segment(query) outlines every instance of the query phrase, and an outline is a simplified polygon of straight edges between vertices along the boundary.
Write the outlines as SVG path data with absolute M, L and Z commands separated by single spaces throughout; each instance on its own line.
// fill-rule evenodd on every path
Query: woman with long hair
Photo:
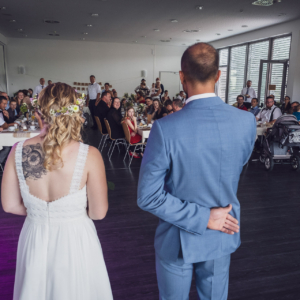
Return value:
M 154 111 L 152 115 L 152 120 L 155 121 L 155 120 L 160 119 L 168 114 L 168 112 L 165 108 L 165 107 L 162 106 L 159 100 L 160 99 L 154 99 L 153 102 Z
M 120 139 L 125 137 L 123 128 L 121 122 L 122 122 L 122 118 L 120 106 L 120 99 L 118 98 L 114 98 L 110 109 L 107 114 L 106 118 L 110 126 L 112 138 L 115 139 Z
M 24 91 L 19 90 L 17 94 L 15 100 L 16 98 L 17 105 L 16 110 L 19 118 L 20 114 L 21 116 L 20 108 L 24 101 L 25 96 L 23 92 Z
M 126 110 L 125 119 L 122 121 L 126 123 L 129 129 L 131 138 L 130 137 L 130 142 L 131 144 L 135 144 L 139 143 L 142 139 L 141 135 L 138 134 L 137 121 L 135 116 L 134 115 L 134 109 L 131 107 Z M 136 152 L 132 152 L 132 151 L 135 147 L 136 146 L 131 146 L 130 148 L 129 155 L 134 157 L 135 158 L 139 158 L 143 156 L 143 154 L 141 150 L 136 150 Z
M 139 91 L 135 96 L 135 100 L 137 103 L 141 103 L 145 104 L 145 100 L 143 92 Z
M 5 212 L 20 215 L 26 216 L 19 240 L 17 254 L 17 261 L 14 290 L 14 300 L 40 299 L 45 300 L 103 299 L 108 300 L 113 299 L 110 285 L 100 243 L 92 219 L 97 220 L 104 218 L 108 210 L 107 185 L 104 165 L 101 155 L 97 149 L 81 143 L 81 131 L 82 123 L 80 107 L 73 88 L 65 83 L 56 83 L 46 87 L 39 95 L 38 103 L 44 124 L 41 134 L 33 138 L 15 144 L 8 158 L 3 175 L 1 193 L 2 206 Z

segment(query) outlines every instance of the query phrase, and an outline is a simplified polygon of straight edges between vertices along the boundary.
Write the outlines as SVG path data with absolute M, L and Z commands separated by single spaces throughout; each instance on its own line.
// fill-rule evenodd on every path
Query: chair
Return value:
M 100 150 L 101 153 L 103 149 L 108 137 L 108 133 L 104 134 L 102 128 L 101 121 L 100 123 L 99 117 L 95 116 L 96 124 L 97 122 L 98 129 L 100 132 L 102 136 L 100 141 L 99 143 L 98 150 Z M 103 144 L 101 150 L 100 149 L 100 147 L 103 140 Z
M 110 139 L 112 142 L 111 144 L 108 152 L 109 160 L 111 160 L 111 156 L 113 152 L 116 145 L 117 145 L 119 152 L 120 152 L 118 144 L 123 144 L 125 140 L 124 138 L 117 139 L 113 139 L 112 137 L 111 130 L 109 123 L 107 120 L 108 119 L 104 119 L 105 124 L 109 135 Z
M 127 155 L 128 153 L 129 159 L 129 167 L 130 167 L 133 157 L 133 155 L 130 159 L 129 150 L 130 146 L 135 146 L 134 151 L 134 153 L 137 149 L 137 147 L 139 147 L 138 149 L 142 148 L 142 150 L 145 145 L 146 147 L 146 143 L 141 143 L 131 144 L 130 139 L 131 141 L 131 135 L 128 126 L 124 121 L 122 124 L 125 136 L 125 139 L 128 144 L 125 155 L 123 160 L 124 162 Z

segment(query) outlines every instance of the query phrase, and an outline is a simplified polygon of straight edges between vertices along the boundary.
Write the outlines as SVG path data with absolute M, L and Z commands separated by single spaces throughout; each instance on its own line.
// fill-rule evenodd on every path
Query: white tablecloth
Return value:
M 144 143 L 146 138 L 147 139 L 148 139 L 150 134 L 150 128 L 148 129 L 143 129 L 145 130 L 138 129 L 138 134 L 142 136 L 142 138 L 141 142 Z
M 40 130 L 30 130 L 26 132 L 22 132 L 20 131 L 16 134 L 18 134 L 18 137 L 14 137 L 14 132 L 6 130 L 2 130 L 4 131 L 0 132 L 0 150 L 5 146 L 12 146 L 16 143 L 36 136 L 40 134 Z

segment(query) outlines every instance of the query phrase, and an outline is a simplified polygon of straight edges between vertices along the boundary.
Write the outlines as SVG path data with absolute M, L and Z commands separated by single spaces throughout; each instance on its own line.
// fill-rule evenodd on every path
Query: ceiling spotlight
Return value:
M 94 13 L 96 14 L 91 14 L 92 17 L 98 17 L 100 15 L 98 14 Z
M 6 10 L 6 7 L 1 7 L 0 9 L 2 10 Z
M 162 42 L 170 42 L 170 40 L 159 40 Z
M 89 34 L 86 32 L 82 34 L 87 35 Z
M 169 20 L 173 23 L 177 23 L 178 21 L 179 20 L 174 19 Z
M 218 33 L 216 33 L 217 36 L 218 34 L 218 36 L 222 34 Z
M 90 24 L 87 24 L 87 27 L 92 27 L 94 25 Z
M 142 38 L 146 38 L 146 36 L 141 36 Z
M 152 29 L 156 32 L 159 32 L 161 30 L 159 29 Z
M 55 32 L 56 33 L 50 33 L 49 36 L 61 36 L 59 34 Z
M 83 40 L 85 40 L 85 38 L 80 39 Z
M 54 20 L 44 20 L 45 23 L 54 24 L 58 24 L 61 22 Z
M 228 31 L 233 31 L 233 29 L 228 29 Z
M 182 44 L 184 46 L 187 44 Z
M 198 10 L 202 10 L 203 8 L 203 6 L 196 6 L 197 11 Z
M 19 32 L 23 32 L 23 29 L 18 29 Z
M 200 42 L 200 39 L 195 40 L 198 42 Z
M 9 20 L 9 22 L 13 22 L 12 23 L 16 22 L 16 20 Z
M 184 30 L 183 32 L 189 33 L 193 33 L 201 31 L 197 29 L 198 30 Z
M 242 25 L 242 27 L 246 28 L 247 27 L 249 26 L 247 25 Z
M 287 14 L 283 13 L 279 13 L 281 14 L 278 14 L 278 16 L 285 16 Z
M 133 41 L 133 43 L 137 43 L 137 41 Z
M 27 37 L 27 35 L 22 35 L 25 37 Z
M 273 5 L 274 1 L 275 0 L 258 0 L 254 2 L 253 1 L 252 5 L 265 6 L 269 6 Z

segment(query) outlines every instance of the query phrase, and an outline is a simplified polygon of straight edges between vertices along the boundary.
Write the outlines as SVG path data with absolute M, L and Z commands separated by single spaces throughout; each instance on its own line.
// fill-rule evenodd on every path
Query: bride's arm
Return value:
M 108 208 L 108 190 L 105 169 L 102 157 L 99 151 L 95 148 L 90 146 L 87 161 L 87 185 L 88 207 L 88 214 L 91 219 L 95 220 L 99 220 L 103 219 L 106 215 Z
M 1 193 L 1 199 L 3 210 L 8 213 L 19 215 L 27 215 L 26 209 L 23 202 L 20 191 L 19 183 L 16 171 L 15 162 L 15 152 L 16 144 L 12 149 L 7 160 L 4 171 L 2 180 Z

